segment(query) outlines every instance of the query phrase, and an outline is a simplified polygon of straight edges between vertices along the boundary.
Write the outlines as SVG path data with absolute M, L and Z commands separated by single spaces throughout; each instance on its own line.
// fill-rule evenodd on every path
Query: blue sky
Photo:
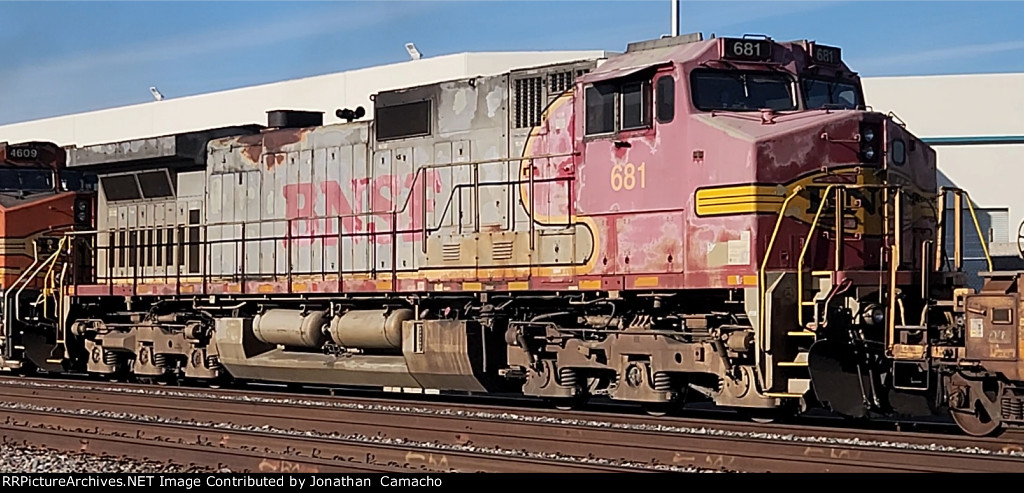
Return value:
M 413 41 L 426 56 L 468 51 L 589 49 L 622 50 L 629 41 L 655 38 L 669 31 L 670 1 L 390 1 L 341 1 L 303 2 L 0 2 L 0 124 L 149 101 L 148 87 L 155 85 L 169 98 L 333 72 L 405 60 L 404 42 Z M 776 39 L 812 39 L 842 47 L 847 62 L 864 76 L 1024 71 L 1024 2 L 938 1 L 891 2 L 879 1 L 722 1 L 682 1 L 682 32 L 700 31 L 721 36 L 760 32 Z

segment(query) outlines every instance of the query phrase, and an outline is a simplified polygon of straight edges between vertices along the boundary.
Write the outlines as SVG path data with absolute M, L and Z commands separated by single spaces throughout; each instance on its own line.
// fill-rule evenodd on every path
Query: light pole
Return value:
M 680 32 L 679 12 L 680 6 L 680 0 L 671 0 L 672 5 L 671 32 L 672 37 L 679 36 Z

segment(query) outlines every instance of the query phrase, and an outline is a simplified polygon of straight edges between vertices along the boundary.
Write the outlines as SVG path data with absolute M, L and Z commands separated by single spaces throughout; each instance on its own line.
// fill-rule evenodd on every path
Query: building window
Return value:
M 621 91 L 621 117 L 622 123 L 621 127 L 624 131 L 649 127 L 650 123 L 651 95 L 650 84 L 647 80 L 639 82 L 623 85 Z
M 656 86 L 656 109 L 658 123 L 668 123 L 672 121 L 674 117 L 675 99 L 675 80 L 670 74 L 657 79 Z
M 587 88 L 585 93 L 586 121 L 585 134 L 591 135 L 615 132 L 615 113 L 616 89 L 614 85 L 608 84 L 596 84 Z

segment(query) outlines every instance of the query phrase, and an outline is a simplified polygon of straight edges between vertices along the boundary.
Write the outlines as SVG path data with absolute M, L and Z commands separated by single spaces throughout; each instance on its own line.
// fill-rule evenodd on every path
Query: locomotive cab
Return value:
M 31 368 L 60 369 L 65 343 L 57 334 L 57 328 L 62 322 L 65 308 L 59 288 L 62 277 L 78 277 L 88 270 L 88 263 L 71 264 L 68 232 L 92 229 L 94 205 L 91 180 L 65 168 L 66 154 L 62 148 L 47 142 L 28 142 L 15 144 L 0 143 L 0 236 L 5 242 L 0 255 L 0 281 L 2 324 L 0 331 L 0 368 L 11 369 Z
M 838 325 L 839 315 L 826 319 L 837 309 L 853 320 L 886 305 L 887 294 L 878 287 L 887 283 L 909 289 L 928 254 L 921 249 L 934 240 L 935 161 L 934 152 L 888 116 L 866 110 L 859 77 L 843 63 L 840 49 L 813 42 L 780 42 L 764 37 L 704 39 L 698 34 L 634 44 L 578 80 L 574 105 L 577 157 L 572 172 L 583 179 L 576 198 L 578 214 L 590 216 L 614 242 L 606 242 L 593 274 L 620 279 L 623 289 L 686 289 L 708 301 L 725 292 L 733 302 L 708 309 L 728 313 L 734 325 L 715 328 L 724 338 L 750 335 L 756 350 L 721 357 L 735 386 L 757 389 L 738 398 L 720 386 L 705 393 L 721 404 L 770 409 L 791 400 L 812 401 L 812 346 Z M 650 365 L 692 380 L 710 369 L 701 362 L 657 363 Z M 819 353 L 826 368 L 836 361 L 823 344 Z M 826 391 L 827 405 L 840 408 L 841 398 Z M 557 119 L 564 110 L 553 105 L 549 118 Z M 660 394 L 652 386 L 650 399 Z M 627 363 L 616 372 L 630 371 Z

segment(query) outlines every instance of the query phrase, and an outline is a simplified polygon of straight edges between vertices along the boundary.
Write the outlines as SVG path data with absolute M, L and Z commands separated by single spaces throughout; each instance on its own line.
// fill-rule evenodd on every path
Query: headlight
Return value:
M 884 323 L 886 314 L 884 308 L 878 305 L 871 305 L 864 310 L 862 314 L 862 320 L 866 325 L 879 326 Z
M 860 147 L 859 152 L 859 157 L 862 162 L 873 163 L 877 163 L 881 155 L 881 146 L 883 139 L 882 129 L 878 123 L 862 121 L 859 126 Z

